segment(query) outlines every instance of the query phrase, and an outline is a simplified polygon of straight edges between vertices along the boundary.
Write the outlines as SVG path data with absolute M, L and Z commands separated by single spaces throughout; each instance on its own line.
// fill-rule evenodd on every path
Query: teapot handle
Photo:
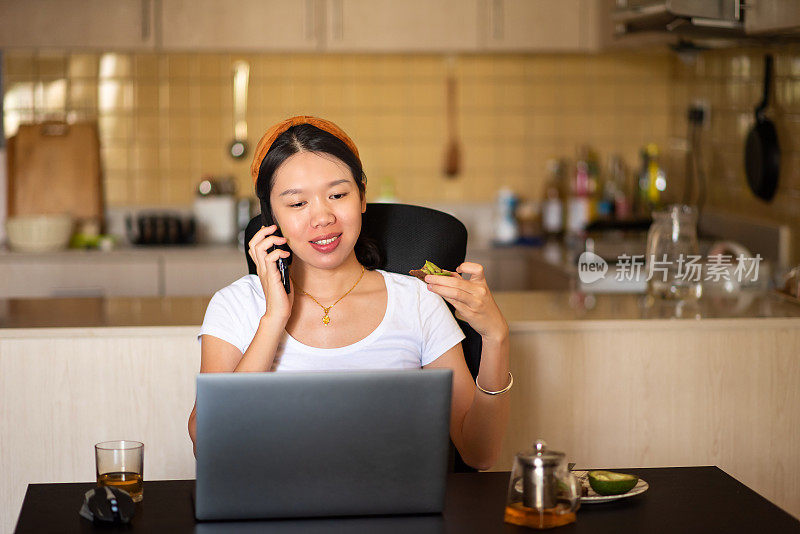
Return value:
M 568 473 L 569 480 L 568 484 L 569 490 L 569 494 L 570 508 L 569 512 L 573 512 L 577 511 L 580 506 L 580 502 L 582 490 L 581 484 L 578 478 L 572 473 Z

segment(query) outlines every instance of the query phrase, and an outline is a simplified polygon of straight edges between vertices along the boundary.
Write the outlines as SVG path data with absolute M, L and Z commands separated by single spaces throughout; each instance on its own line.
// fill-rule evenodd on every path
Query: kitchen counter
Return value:
M 526 331 L 532 329 L 565 327 L 565 323 L 573 325 L 610 321 L 647 321 L 663 319 L 681 319 L 681 325 L 686 326 L 694 319 L 800 319 L 800 306 L 774 293 L 742 291 L 736 298 L 706 296 L 695 304 L 680 304 L 667 301 L 648 302 L 647 297 L 633 294 L 589 294 L 574 292 L 509 292 L 497 292 L 493 295 L 510 325 L 511 331 Z M 0 329 L 61 328 L 200 326 L 210 297 L 110 297 L 102 298 L 0 299 Z

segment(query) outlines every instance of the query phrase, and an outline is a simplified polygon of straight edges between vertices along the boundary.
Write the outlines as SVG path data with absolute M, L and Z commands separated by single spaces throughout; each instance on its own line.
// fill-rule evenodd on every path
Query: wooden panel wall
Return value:
M 545 439 L 551 447 L 562 451 L 580 467 L 603 468 L 716 465 L 795 516 L 800 518 L 800 330 L 795 319 L 755 319 L 745 320 L 586 322 L 512 334 L 512 371 L 515 377 L 509 430 L 497 470 L 510 469 L 515 451 L 529 449 L 535 438 Z
M 798 319 L 755 319 L 749 320 L 545 322 L 512 324 L 512 370 L 515 376 L 509 431 L 497 469 L 509 469 L 514 455 L 540 437 L 582 467 L 609 468 L 699 465 L 716 465 L 794 515 L 800 517 L 800 345 Z M 185 424 L 194 399 L 194 377 L 200 366 L 195 326 L 153 328 L 0 330 L 0 533 L 12 530 L 28 483 L 94 480 L 93 443 L 111 439 L 133 439 L 145 442 L 145 479 L 194 478 L 194 461 Z
M 192 327 L 164 328 L 54 329 L 0 330 L 0 493 L 0 532 L 12 532 L 28 483 L 91 481 L 95 479 L 94 443 L 120 438 L 145 442 L 144 480 L 194 478 L 195 463 L 187 430 L 187 420 L 194 401 L 195 375 L 199 369 L 199 343 L 194 339 L 199 328 Z

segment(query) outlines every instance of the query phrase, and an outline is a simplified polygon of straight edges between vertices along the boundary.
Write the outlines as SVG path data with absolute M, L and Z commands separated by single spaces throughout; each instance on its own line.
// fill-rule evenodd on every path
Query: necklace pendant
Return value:
M 323 324 L 327 326 L 330 322 L 330 318 L 327 313 L 323 318 L 322 320 Z

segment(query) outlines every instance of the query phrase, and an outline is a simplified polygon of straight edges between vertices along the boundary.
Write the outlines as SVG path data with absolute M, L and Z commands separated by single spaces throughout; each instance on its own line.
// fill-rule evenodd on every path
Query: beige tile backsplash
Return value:
M 226 153 L 233 134 L 232 64 L 244 58 L 251 66 L 247 117 L 251 148 L 270 124 L 294 114 L 310 114 L 332 119 L 345 129 L 358 144 L 368 177 L 368 196 L 375 199 L 384 180 L 393 179 L 399 199 L 412 202 L 491 201 L 497 188 L 506 184 L 528 199 L 540 197 L 548 158 L 574 155 L 577 147 L 588 142 L 604 156 L 617 151 L 635 166 L 639 147 L 648 142 L 666 143 L 670 136 L 672 59 L 665 53 L 592 55 L 481 55 L 457 57 L 455 67 L 458 83 L 458 125 L 463 157 L 463 172 L 456 180 L 445 179 L 442 170 L 446 140 L 445 95 L 446 57 L 438 55 L 314 55 L 128 54 L 54 53 L 11 51 L 4 55 L 6 135 L 13 134 L 19 121 L 49 118 L 96 118 L 99 124 L 107 205 L 114 207 L 146 205 L 189 206 L 197 183 L 203 174 L 232 175 L 238 180 L 240 195 L 252 194 L 247 161 L 234 161 Z
M 775 49 L 752 48 L 710 51 L 698 56 L 694 62 L 685 63 L 677 59 L 672 62 L 672 137 L 683 139 L 687 137 L 686 107 L 697 98 L 708 100 L 711 106 L 710 126 L 702 131 L 701 143 L 708 183 L 707 206 L 743 216 L 772 221 L 790 226 L 792 233 L 792 255 L 794 264 L 800 261 L 800 46 L 783 46 Z M 771 202 L 762 201 L 753 195 L 748 188 L 744 166 L 746 136 L 755 121 L 754 109 L 762 97 L 764 54 L 770 51 L 774 57 L 773 93 L 766 113 L 775 123 L 781 149 L 781 171 L 776 195 Z M 684 177 L 679 173 L 674 173 L 678 181 Z
M 686 108 L 693 100 L 704 99 L 711 105 L 710 123 L 701 136 L 708 182 L 707 206 L 792 226 L 794 259 L 800 255 L 800 46 L 775 47 L 775 91 L 769 113 L 777 125 L 783 154 L 780 186 L 771 204 L 758 200 L 747 189 L 743 163 L 744 140 L 753 120 L 753 108 L 760 98 L 764 48 L 706 51 L 687 63 L 667 52 L 551 55 L 469 55 L 456 57 L 455 68 L 458 84 L 458 128 L 463 155 L 462 175 L 451 181 L 442 172 L 446 141 L 445 86 L 448 58 L 440 55 L 172 54 L 115 54 L 9 51 L 4 55 L 6 136 L 14 133 L 17 123 L 48 118 L 96 119 L 99 125 L 107 205 L 111 207 L 158 206 L 190 206 L 196 184 L 204 174 L 236 177 L 241 195 L 252 194 L 248 160 L 234 161 L 226 152 L 233 135 L 232 66 L 236 60 L 248 60 L 251 69 L 247 116 L 251 148 L 270 124 L 294 114 L 311 114 L 329 118 L 344 128 L 358 144 L 368 177 L 368 197 L 374 200 L 384 182 L 391 179 L 402 202 L 490 201 L 498 187 L 508 185 L 524 198 L 540 198 L 546 174 L 547 159 L 574 156 L 578 145 L 591 144 L 604 158 L 619 152 L 633 170 L 638 167 L 638 149 L 650 141 L 665 147 L 672 199 L 680 199 L 684 172 L 682 143 L 687 137 Z

